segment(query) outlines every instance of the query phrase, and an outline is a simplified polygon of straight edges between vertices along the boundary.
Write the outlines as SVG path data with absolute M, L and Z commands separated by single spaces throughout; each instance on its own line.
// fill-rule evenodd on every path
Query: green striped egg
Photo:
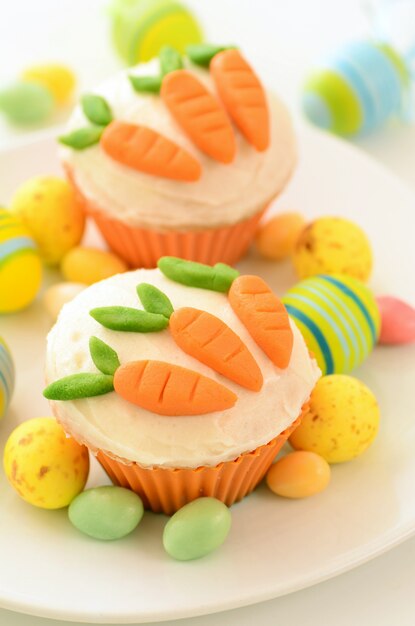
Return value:
M 335 274 L 313 276 L 300 282 L 287 292 L 282 300 L 290 316 L 299 328 L 309 349 L 314 355 L 324 375 L 348 373 L 358 366 L 369 355 L 377 340 L 380 328 L 380 314 L 374 297 L 369 288 L 358 280 L 344 275 Z
M 12 359 L 11 354 L 4 340 L 0 336 L 0 419 L 5 415 L 13 392 L 15 376 L 13 360 Z

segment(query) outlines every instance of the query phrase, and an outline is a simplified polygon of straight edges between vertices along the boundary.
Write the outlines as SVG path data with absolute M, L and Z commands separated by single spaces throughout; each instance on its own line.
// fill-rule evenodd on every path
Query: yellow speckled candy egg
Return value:
M 20 217 L 31 233 L 39 247 L 40 253 L 45 263 L 56 266 L 68 251 L 79 243 L 83 235 L 85 223 L 85 217 L 82 205 L 79 201 L 75 192 L 69 183 L 62 179 L 54 177 L 36 177 L 27 181 L 16 191 L 11 204 L 11 210 Z
M 308 497 L 322 492 L 328 485 L 330 481 L 331 472 L 330 467 L 326 460 L 316 453 L 308 451 L 295 451 L 283 457 L 273 464 L 269 470 L 266 477 L 266 482 L 271 491 L 280 496 L 294 499 Z
M 89 285 L 119 273 L 127 271 L 128 267 L 122 260 L 113 253 L 93 248 L 79 246 L 72 249 L 62 260 L 61 269 L 64 276 L 68 281 L 81 283 Z
M 358 225 L 344 218 L 332 217 L 322 217 L 310 223 L 303 229 L 297 241 L 293 255 L 294 266 L 299 277 L 304 278 L 319 274 L 328 274 L 339 273 L 356 278 L 364 282 L 368 280 L 372 269 L 373 262 L 371 246 L 366 235 Z
M 12 432 L 7 441 L 4 451 L 4 470 L 10 483 L 21 497 L 30 504 L 47 509 L 56 509 L 68 506 L 73 499 L 82 491 L 88 478 L 89 466 L 89 458 L 87 449 L 72 438 L 66 436 L 61 426 L 52 418 L 42 417 L 29 420 L 21 424 Z
M 294 431 L 289 440 L 294 449 L 312 451 L 322 456 L 329 463 L 338 463 L 351 460 L 364 452 L 373 441 L 378 431 L 380 414 L 378 404 L 374 395 L 369 388 L 360 381 L 353 377 L 345 375 L 330 375 L 322 378 L 318 381 L 311 395 L 309 412 L 305 415 L 298 428 Z
M 299 236 L 304 226 L 304 218 L 298 213 L 283 213 L 273 217 L 259 227 L 256 235 L 255 242 L 259 253 L 267 259 L 276 261 L 281 260 L 292 254 Z
M 0 314 L 5 314 L 15 312 L 29 306 L 35 298 L 40 288 L 42 277 L 42 266 L 36 245 L 29 232 L 22 222 L 8 211 L 0 208 Z
M 57 104 L 66 104 L 71 98 L 73 94 L 76 82 L 74 73 L 66 66 L 59 64 L 47 64 L 43 65 L 37 65 L 26 68 L 22 73 L 21 79 L 27 82 L 33 82 L 41 84 L 49 90 L 53 96 Z

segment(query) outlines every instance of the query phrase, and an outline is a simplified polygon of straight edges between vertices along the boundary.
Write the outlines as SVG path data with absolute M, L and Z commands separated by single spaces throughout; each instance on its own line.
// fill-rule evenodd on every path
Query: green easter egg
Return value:
M 183 561 L 200 558 L 208 554 L 223 544 L 230 530 L 231 524 L 231 514 L 227 506 L 217 499 L 210 497 L 201 497 L 184 506 L 172 516 L 165 526 L 163 536 L 163 544 L 166 551 L 172 558 Z
M 363 111 L 358 98 L 351 87 L 343 77 L 330 70 L 324 70 L 315 73 L 310 77 L 305 86 L 303 96 L 303 107 L 305 115 L 313 122 L 328 129 L 335 133 L 346 136 L 350 136 L 356 134 L 362 126 L 363 120 Z M 323 122 L 322 109 L 326 112 L 327 120 Z
M 103 486 L 84 491 L 75 498 L 71 503 L 68 510 L 68 515 L 71 522 L 79 531 L 96 539 L 108 541 L 122 538 L 132 532 L 141 521 L 144 511 L 142 501 L 138 495 L 127 489 L 115 486 Z
M 187 45 L 202 42 L 202 31 L 197 19 L 187 7 L 176 0 L 112 0 L 110 7 L 110 12 L 112 19 L 112 35 L 115 48 L 123 60 L 129 65 L 147 61 L 157 55 L 162 46 L 169 45 L 173 47 L 180 53 L 184 53 Z
M 39 84 L 28 82 L 26 83 L 22 82 L 10 86 L 4 89 L 0 93 L 0 109 L 6 116 L 10 122 L 19 125 L 27 125 L 40 123 L 46 120 L 52 113 L 54 106 L 54 100 L 52 94 L 43 86 Z

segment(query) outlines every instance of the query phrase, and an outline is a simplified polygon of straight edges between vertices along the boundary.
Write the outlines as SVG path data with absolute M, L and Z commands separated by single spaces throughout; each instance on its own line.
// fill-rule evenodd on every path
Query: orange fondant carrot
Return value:
M 235 313 L 246 327 L 255 341 L 277 367 L 286 368 L 290 360 L 293 343 L 293 334 L 289 322 L 289 318 L 285 307 L 262 279 L 256 276 L 244 275 L 234 279 L 229 292 L 229 301 Z
M 234 393 L 224 386 L 209 378 L 189 369 L 169 363 L 155 360 L 143 360 L 141 361 L 129 362 L 117 369 L 114 376 L 114 388 L 117 393 L 126 400 L 154 413 L 173 416 L 184 415 L 196 415 L 225 410 L 230 408 L 235 404 L 237 397 Z
M 120 121 L 113 121 L 106 128 L 102 135 L 100 142 L 103 149 L 110 157 L 124 165 L 144 173 L 181 181 L 193 182 L 198 180 L 201 175 L 201 167 L 197 159 L 173 142 L 157 132 L 147 127 L 127 123 Z
M 264 90 L 257 76 L 237 49 L 229 49 L 215 55 L 210 64 L 210 70 L 221 98 L 227 111 L 248 141 L 259 151 L 264 151 L 269 145 L 270 126 L 268 106 Z
M 236 150 L 235 136 L 230 122 L 225 112 L 216 99 L 199 80 L 196 76 L 186 70 L 176 70 L 166 75 L 163 80 L 161 90 L 161 96 L 169 110 L 177 122 L 189 136 L 199 149 L 218 161 L 224 163 L 229 163 L 233 160 Z
M 262 373 L 254 358 L 238 335 L 221 320 L 210 313 L 193 308 L 186 307 L 177 310 L 171 315 L 169 327 L 175 341 L 182 350 L 231 380 L 253 391 L 259 391 L 263 383 Z

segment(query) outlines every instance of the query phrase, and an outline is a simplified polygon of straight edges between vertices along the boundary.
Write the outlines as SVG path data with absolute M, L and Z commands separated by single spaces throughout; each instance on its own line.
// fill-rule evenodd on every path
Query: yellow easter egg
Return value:
M 12 432 L 7 441 L 4 451 L 4 469 L 9 482 L 23 499 L 32 505 L 47 509 L 56 509 L 68 506 L 73 499 L 82 491 L 88 478 L 89 468 L 89 455 L 86 447 L 79 444 L 72 438 L 66 436 L 61 426 L 52 418 L 40 417 L 23 422 Z
M 37 65 L 26 68 L 22 73 L 21 77 L 23 81 L 30 82 L 35 82 L 40 84 L 49 89 L 57 104 L 61 105 L 69 102 L 72 98 L 76 83 L 76 79 L 74 73 L 66 66 L 59 64 L 45 64 L 43 65 Z
M 354 377 L 335 374 L 323 377 L 318 381 L 311 395 L 309 412 L 305 416 L 299 426 L 292 434 L 289 441 L 296 450 L 306 450 L 314 452 L 320 455 L 329 463 L 338 463 L 350 460 L 362 454 L 372 443 L 378 431 L 380 414 L 378 404 L 374 395 L 368 387 Z
M 334 217 L 322 217 L 306 225 L 298 238 L 293 255 L 293 261 L 296 272 L 300 278 L 306 278 L 318 274 L 331 274 L 338 273 L 356 278 L 364 282 L 368 280 L 372 270 L 373 260 L 371 245 L 366 235 L 358 225 L 347 219 Z
M 127 271 L 128 267 L 119 257 L 112 253 L 97 249 L 80 246 L 72 249 L 62 260 L 61 269 L 64 276 L 68 281 L 81 283 L 89 285 L 109 277 L 113 275 Z
M 299 236 L 304 226 L 304 218 L 298 213 L 284 213 L 275 216 L 259 227 L 255 239 L 255 243 L 259 253 L 265 258 L 276 261 L 281 260 L 291 255 L 293 251 Z
M 44 262 L 50 265 L 56 265 L 68 251 L 79 243 L 83 235 L 85 223 L 85 214 L 75 192 L 70 184 L 62 179 L 54 177 L 38 177 L 26 181 L 17 191 L 12 199 L 11 210 L 20 217 L 35 239 Z
M 294 499 L 308 497 L 321 492 L 327 487 L 330 481 L 331 472 L 330 467 L 326 460 L 316 453 L 308 451 L 295 451 L 283 457 L 273 464 L 269 470 L 266 477 L 266 482 L 271 491 L 280 496 Z
M 42 278 L 42 266 L 35 243 L 21 221 L 5 209 L 0 209 L 0 314 L 15 312 L 25 308 L 32 303 L 39 290 Z

